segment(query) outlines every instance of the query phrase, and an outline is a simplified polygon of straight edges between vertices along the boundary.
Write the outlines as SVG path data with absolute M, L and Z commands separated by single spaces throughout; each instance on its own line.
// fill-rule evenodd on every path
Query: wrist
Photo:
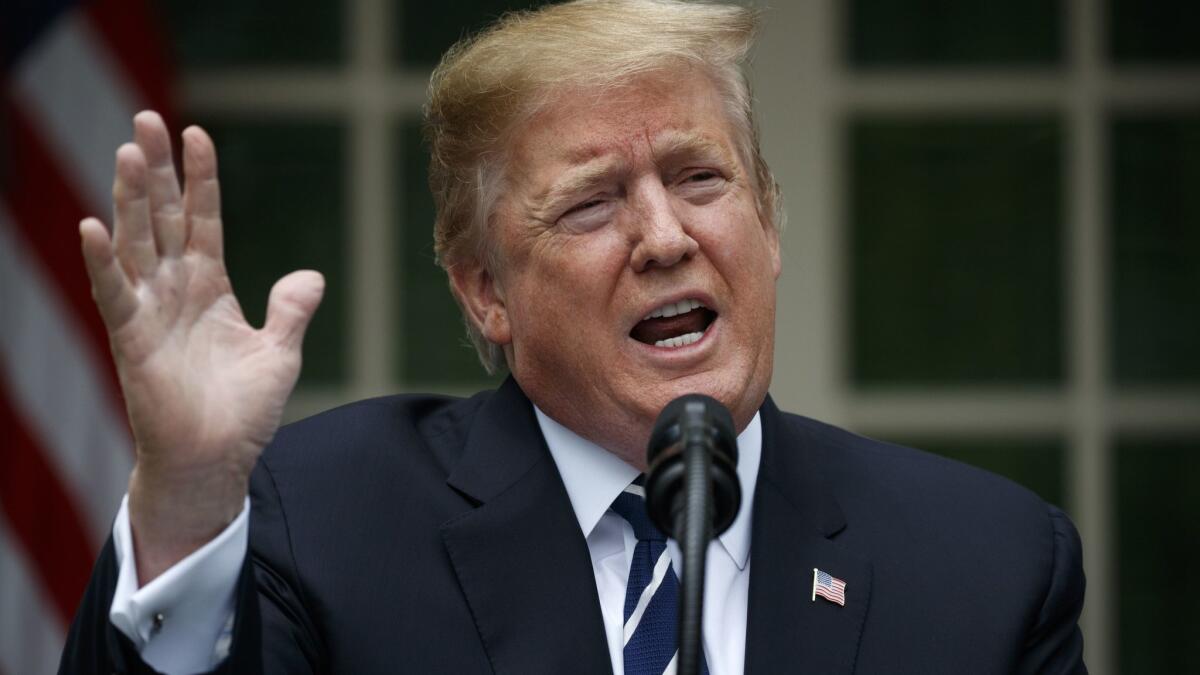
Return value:
M 243 508 L 248 490 L 248 477 L 239 471 L 205 470 L 173 471 L 165 475 L 139 461 L 131 475 L 129 486 L 129 518 L 138 571 L 139 585 L 143 585 L 216 537 L 235 520 Z

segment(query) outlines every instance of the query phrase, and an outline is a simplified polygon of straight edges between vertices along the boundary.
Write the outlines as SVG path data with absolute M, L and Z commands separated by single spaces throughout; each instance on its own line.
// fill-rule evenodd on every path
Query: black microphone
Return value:
M 705 560 L 708 543 L 731 525 L 739 510 L 741 491 L 736 471 L 737 447 L 732 416 L 723 405 L 710 397 L 698 394 L 688 394 L 671 401 L 661 412 L 652 431 L 647 451 L 648 474 L 645 482 L 646 506 L 651 519 L 659 529 L 681 543 L 683 562 L 679 611 L 679 675 L 694 675 L 699 672 Z
M 652 431 L 647 452 L 648 474 L 645 487 L 647 508 L 652 520 L 659 529 L 677 540 L 682 541 L 683 531 L 677 527 L 685 506 L 685 448 L 690 447 L 703 447 L 711 462 L 709 473 L 714 498 L 710 518 L 713 537 L 721 534 L 731 525 L 739 510 L 741 491 L 736 472 L 738 453 L 732 416 L 720 402 L 702 394 L 688 394 L 672 400 L 660 414 Z

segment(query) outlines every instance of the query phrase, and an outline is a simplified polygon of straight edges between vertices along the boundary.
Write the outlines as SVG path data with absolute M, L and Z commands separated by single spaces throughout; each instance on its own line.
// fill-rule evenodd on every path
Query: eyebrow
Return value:
M 544 191 L 532 197 L 539 215 L 548 217 L 547 211 L 553 210 L 557 204 L 602 183 L 623 170 L 625 162 L 617 156 L 597 157 L 581 166 L 574 166 L 566 170 L 563 175 Z
M 705 135 L 691 132 L 669 131 L 662 134 L 652 142 L 652 152 L 657 163 L 662 164 L 677 158 L 697 157 L 707 159 L 713 159 L 729 164 L 733 164 L 733 159 L 727 147 Z

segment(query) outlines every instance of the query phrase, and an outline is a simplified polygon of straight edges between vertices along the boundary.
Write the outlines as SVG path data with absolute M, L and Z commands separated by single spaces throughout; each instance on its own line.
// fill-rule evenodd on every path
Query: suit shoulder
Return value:
M 466 399 L 432 394 L 406 394 L 385 396 L 352 402 L 282 426 L 263 454 L 262 460 L 272 472 L 300 468 L 308 471 L 370 461 L 373 456 L 382 455 L 401 460 L 422 458 L 443 465 L 451 463 L 474 414 L 493 392 L 485 391 Z
M 1033 523 L 1041 523 L 1049 532 L 1052 510 L 1037 494 L 1007 478 L 983 469 L 919 449 L 862 436 L 838 427 L 798 415 L 783 413 L 783 422 L 795 433 L 810 440 L 809 445 L 819 457 L 820 465 L 843 502 L 866 502 L 898 509 L 916 518 L 928 517 L 933 520 L 948 520 L 981 525 L 1002 522 L 1026 527 Z

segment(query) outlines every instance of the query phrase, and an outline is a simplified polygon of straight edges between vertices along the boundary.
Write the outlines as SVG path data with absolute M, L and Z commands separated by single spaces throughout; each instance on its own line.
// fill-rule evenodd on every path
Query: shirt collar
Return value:
M 639 471 L 603 448 L 584 438 L 552 419 L 535 406 L 537 421 L 561 476 L 584 536 L 588 538 L 619 493 L 639 475 Z M 742 490 L 742 506 L 732 525 L 718 539 L 740 570 L 745 568 L 749 554 L 751 513 L 761 455 L 762 434 L 760 417 L 758 412 L 738 437 L 738 475 Z

